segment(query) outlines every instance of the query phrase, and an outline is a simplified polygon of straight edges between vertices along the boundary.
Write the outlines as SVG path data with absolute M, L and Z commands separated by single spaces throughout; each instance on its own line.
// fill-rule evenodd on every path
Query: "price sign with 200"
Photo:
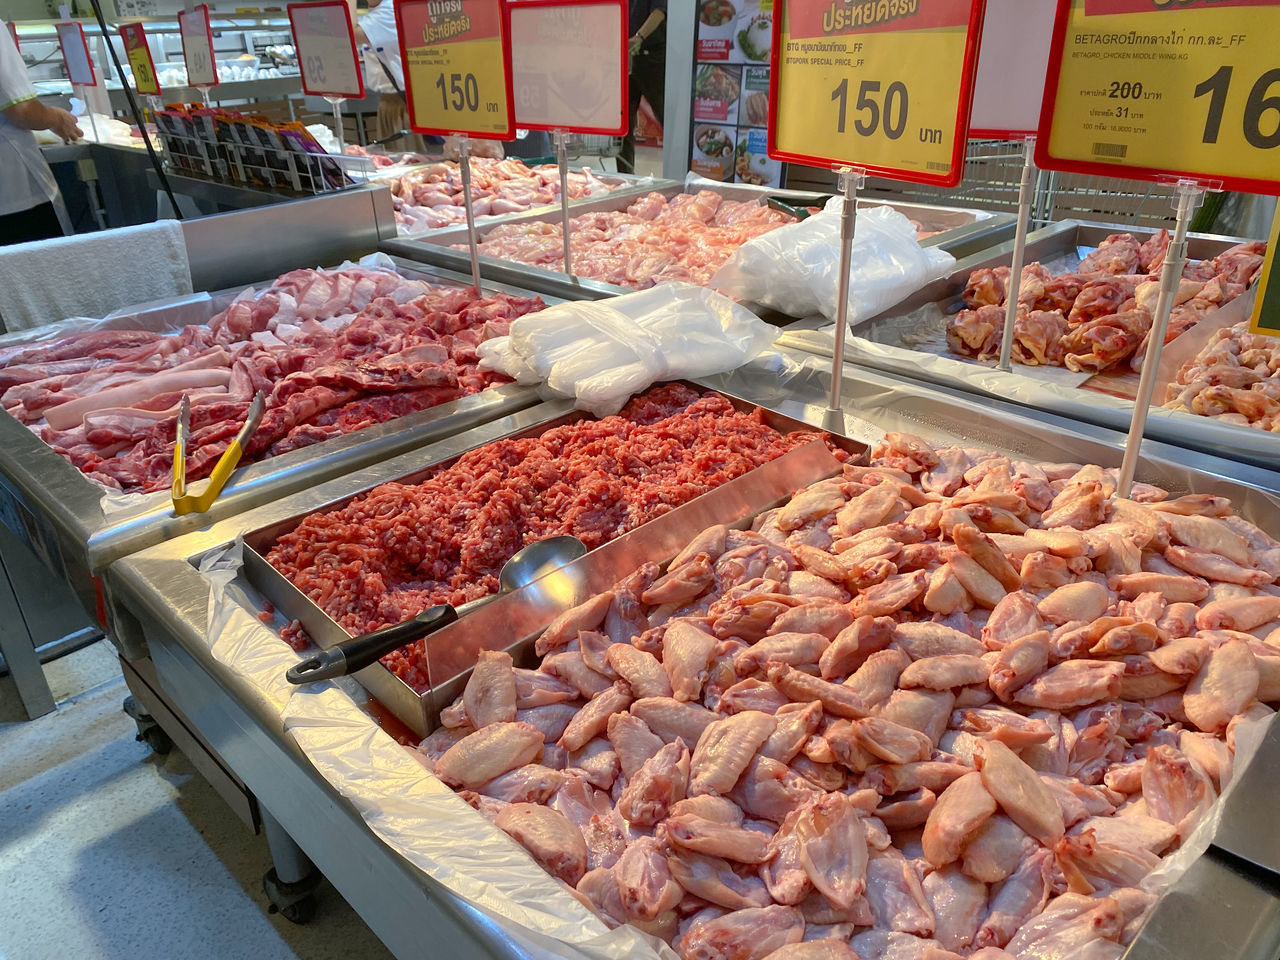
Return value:
M 1175 4 L 1154 4 L 1149 0 L 1059 0 L 1036 154 L 1037 163 L 1048 169 L 1117 176 L 1190 178 L 1245 192 L 1280 193 L 1280 171 L 1275 150 L 1280 146 L 1280 69 L 1273 39 L 1280 31 L 1280 0 L 1180 0 Z

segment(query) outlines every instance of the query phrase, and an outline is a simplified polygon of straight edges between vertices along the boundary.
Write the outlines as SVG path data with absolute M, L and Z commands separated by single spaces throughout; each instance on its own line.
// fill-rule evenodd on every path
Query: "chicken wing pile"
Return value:
M 1173 383 L 1169 384 L 1165 407 L 1271 432 L 1280 432 L 1280 343 L 1279 339 L 1249 333 L 1247 321 L 1219 331 L 1194 359 L 1184 364 Z
M 1138 483 L 1130 500 L 1116 497 L 1113 471 L 1080 464 L 1037 464 L 891 432 L 872 452 L 870 465 L 852 465 L 760 516 L 750 532 L 714 526 L 697 535 L 663 572 L 652 563 L 557 619 L 537 640 L 538 669 L 516 669 L 506 652 L 484 653 L 463 693 L 416 751 L 420 759 L 612 926 L 630 922 L 697 960 L 1118 958 L 1156 898 L 1142 880 L 1188 837 L 1230 779 L 1239 723 L 1269 717 L 1280 692 L 1280 544 L 1211 494 L 1171 498 L 1159 488 Z
M 1064 366 L 1075 372 L 1101 372 L 1127 364 L 1133 371 L 1141 371 L 1158 298 L 1159 274 L 1170 241 L 1167 231 L 1162 230 L 1142 244 L 1130 234 L 1113 234 L 1083 260 L 1076 272 L 1054 276 L 1039 262 L 1023 267 L 1011 357 L 1021 364 Z M 1169 343 L 1211 312 L 1243 293 L 1263 264 L 1266 243 L 1250 241 L 1231 248 L 1215 258 L 1187 263 L 1164 340 Z M 948 320 L 946 336 L 952 352 L 984 361 L 999 356 L 1003 334 L 1009 266 L 978 269 L 971 274 L 963 296 L 967 308 Z

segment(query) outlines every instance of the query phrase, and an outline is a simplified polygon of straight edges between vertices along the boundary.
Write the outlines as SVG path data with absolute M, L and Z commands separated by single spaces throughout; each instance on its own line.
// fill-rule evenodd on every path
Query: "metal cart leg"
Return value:
M 29 719 L 34 719 L 54 711 L 56 704 L 40 663 L 31 632 L 23 615 L 2 557 L 0 557 L 0 651 L 16 684 L 17 691 Z
M 274 866 L 264 877 L 263 889 L 270 902 L 269 913 L 278 913 L 292 922 L 302 924 L 314 918 L 316 907 L 315 890 L 322 878 L 305 854 L 279 822 L 263 806 L 260 811 L 264 831 Z

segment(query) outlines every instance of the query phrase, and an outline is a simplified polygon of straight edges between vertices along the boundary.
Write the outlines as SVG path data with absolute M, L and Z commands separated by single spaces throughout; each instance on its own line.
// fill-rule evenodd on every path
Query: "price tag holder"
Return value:
M 1150 179 L 1168 175 L 1205 182 L 1218 181 L 1228 190 L 1280 194 L 1280 65 L 1275 46 L 1280 24 L 1280 0 L 1059 0 L 1036 154 L 1037 165 L 1049 169 Z
M 773 80 L 770 94 L 768 153 L 775 159 L 823 166 L 854 164 L 873 175 L 952 187 L 962 180 L 974 71 L 985 3 L 979 0 L 776 0 L 770 61 Z
M 314 96 L 353 99 L 363 99 L 364 84 L 356 47 L 354 30 L 345 0 L 325 0 L 317 3 L 292 3 L 287 6 L 304 92 Z
M 394 0 L 410 121 L 415 132 L 438 135 L 472 135 L 488 139 L 511 140 L 515 138 L 510 42 L 505 27 L 503 0 Z
M 56 31 L 70 82 L 75 85 L 88 86 L 97 86 L 96 74 L 90 56 L 86 38 L 81 23 L 72 21 L 56 23 Z
M 184 60 L 187 72 L 187 85 L 191 87 L 214 86 L 219 84 L 207 4 L 197 4 L 191 9 L 178 12 L 178 20 Z
M 1265 260 L 1260 278 L 1256 286 L 1256 298 L 1250 325 L 1250 332 L 1269 336 L 1280 337 L 1280 274 L 1274 267 L 1277 248 L 1280 249 L 1280 210 L 1276 211 L 1268 242 Z
M 153 96 L 161 96 L 161 90 L 143 25 L 139 23 L 120 25 L 119 30 L 123 41 L 127 60 L 131 67 L 135 89 L 140 95 Z
M 511 48 L 515 119 L 520 128 L 620 136 L 627 132 L 628 7 L 620 0 L 574 0 L 524 0 L 506 7 Z
M 1038 128 L 1056 11 L 1057 0 L 987 0 L 976 72 L 969 131 L 969 138 L 1018 139 L 1035 134 Z

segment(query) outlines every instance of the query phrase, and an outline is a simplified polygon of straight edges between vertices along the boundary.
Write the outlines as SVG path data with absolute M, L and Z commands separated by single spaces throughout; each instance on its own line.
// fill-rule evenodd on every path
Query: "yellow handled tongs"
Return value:
M 238 464 L 266 409 L 263 391 L 257 391 L 244 424 L 211 472 L 207 488 L 201 494 L 188 494 L 186 490 L 186 458 L 190 435 L 190 404 L 185 392 L 180 402 L 173 463 L 173 483 L 171 492 L 175 514 L 180 515 L 206 512 L 219 495 Z

